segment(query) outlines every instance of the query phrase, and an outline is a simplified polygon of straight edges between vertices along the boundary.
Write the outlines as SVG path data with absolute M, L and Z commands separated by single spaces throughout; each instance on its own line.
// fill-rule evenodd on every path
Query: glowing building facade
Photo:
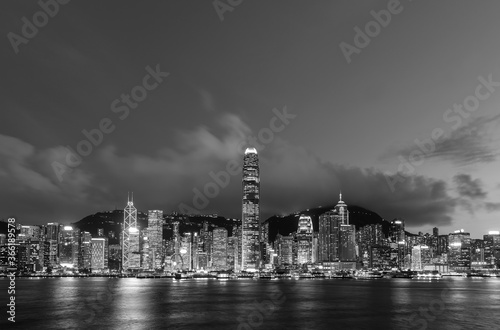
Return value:
M 151 270 L 158 269 L 162 268 L 163 264 L 163 211 L 159 210 L 149 210 L 148 215 L 148 233 L 147 233 L 149 248 L 149 262 Z
M 301 215 L 299 219 L 297 232 L 296 236 L 297 244 L 297 264 L 300 265 L 309 264 L 313 263 L 313 225 L 312 218 L 309 216 Z
M 140 255 L 140 240 L 139 242 L 140 235 L 139 230 L 137 226 L 137 210 L 133 204 L 133 200 L 129 196 L 128 200 L 127 205 L 124 210 L 124 225 L 122 235 L 122 271 L 135 270 L 140 269 L 140 264 L 141 260 Z
M 260 187 L 259 164 L 257 152 L 256 148 L 247 148 L 245 151 L 243 165 L 243 178 L 242 183 L 243 187 L 242 210 L 242 265 L 241 270 L 248 271 L 253 271 L 258 270 L 260 262 L 260 237 L 259 233 L 260 223 L 260 211 L 259 207 L 260 195 Z
M 220 227 L 222 228 L 215 228 L 212 233 L 213 237 L 212 258 L 212 269 L 217 270 L 227 270 L 227 259 L 228 233 L 227 229 Z

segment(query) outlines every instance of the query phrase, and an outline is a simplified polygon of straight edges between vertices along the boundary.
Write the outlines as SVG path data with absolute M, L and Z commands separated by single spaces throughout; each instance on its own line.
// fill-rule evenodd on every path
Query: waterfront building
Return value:
M 212 269 L 217 270 L 227 270 L 227 258 L 228 232 L 226 228 L 214 228 L 212 235 L 213 239 L 212 260 Z
M 260 265 L 260 236 L 259 232 L 260 226 L 260 181 L 259 164 L 257 152 L 256 148 L 247 148 L 244 153 L 243 168 L 243 177 L 242 184 L 243 188 L 242 209 L 242 263 L 241 270 L 250 271 L 255 271 L 259 269 Z
M 300 266 L 306 264 L 311 264 L 313 261 L 313 225 L 312 218 L 309 216 L 301 215 L 299 219 L 297 233 L 296 232 L 297 250 L 297 264 Z
M 92 272 L 96 272 L 100 273 L 108 271 L 108 239 L 103 237 L 91 238 L 91 266 Z

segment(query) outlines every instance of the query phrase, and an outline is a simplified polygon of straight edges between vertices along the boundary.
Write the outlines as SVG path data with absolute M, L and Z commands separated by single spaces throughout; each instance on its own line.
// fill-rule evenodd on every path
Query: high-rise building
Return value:
M 355 231 L 355 226 L 348 224 L 342 224 L 340 227 L 339 251 L 340 261 L 356 261 L 356 254 Z
M 338 203 L 332 210 L 320 215 L 319 222 L 318 249 L 318 262 L 324 262 L 347 261 L 354 261 L 356 254 L 355 226 L 349 224 L 349 212 L 345 203 L 342 199 L 342 194 L 340 194 Z
M 53 268 L 59 266 L 59 255 L 58 251 L 59 239 L 59 233 L 60 227 L 59 223 L 48 223 L 45 229 L 45 234 L 46 240 L 49 244 L 49 253 L 48 251 L 49 266 Z
M 180 252 L 182 268 L 184 270 L 191 270 L 192 268 L 192 234 L 190 233 L 184 233 L 184 235 L 181 239 L 180 246 Z
M 65 226 L 60 230 L 59 249 L 59 261 L 62 266 L 72 268 L 77 268 L 78 266 L 79 245 L 80 241 L 80 231 L 77 229 L 75 229 L 71 226 Z
M 136 269 L 134 270 L 140 269 L 140 264 L 141 260 L 140 255 L 140 235 L 139 230 L 137 226 L 137 210 L 134 205 L 133 200 L 129 196 L 127 203 L 127 205 L 124 210 L 124 224 L 122 234 L 122 270 L 125 271 Z
M 338 214 L 335 210 L 332 210 L 327 212 L 320 215 L 319 220 L 318 255 L 318 262 L 334 262 L 339 260 L 338 240 L 340 235 L 340 226 L 342 222 Z
M 212 234 L 213 238 L 212 259 L 212 268 L 215 270 L 227 270 L 227 253 L 228 233 L 227 229 L 220 227 L 222 228 L 215 228 Z
M 91 255 L 92 257 L 91 242 L 92 237 L 89 232 L 83 231 L 80 236 L 80 251 L 78 261 L 78 268 L 81 270 L 85 270 L 87 271 L 91 269 Z
M 426 265 L 430 265 L 431 259 L 431 250 L 428 246 L 424 245 L 415 245 L 417 246 L 413 246 L 411 256 L 411 269 L 415 271 L 422 271 Z
M 484 256 L 486 267 L 491 268 L 500 268 L 500 231 L 489 231 L 488 235 L 483 235 L 484 245 Z
M 297 233 L 296 232 L 297 248 L 297 265 L 311 264 L 313 261 L 313 225 L 312 218 L 309 216 L 301 215 L 299 219 Z
M 41 237 L 41 228 L 38 226 L 31 226 L 21 225 L 21 228 L 18 237 L 22 236 L 26 238 L 30 238 L 33 241 L 39 241 Z
M 407 254 L 407 246 L 405 228 L 405 224 L 403 219 L 398 219 L 398 218 L 391 221 L 389 228 L 389 239 L 393 257 L 394 262 L 393 266 L 396 266 L 400 268 L 404 268 L 404 261 Z
M 470 245 L 471 241 L 470 237 L 470 233 L 467 233 L 462 229 L 449 234 L 449 242 L 448 263 L 450 270 L 463 271 L 470 269 Z
M 245 151 L 243 165 L 243 177 L 242 184 L 243 188 L 242 209 L 242 265 L 241 270 L 248 271 L 256 271 L 260 266 L 260 237 L 259 233 L 260 225 L 260 211 L 259 207 L 260 195 L 260 185 L 259 164 L 257 152 L 256 148 L 247 148 Z
M 99 237 L 97 238 L 91 238 L 91 264 L 92 272 L 104 272 L 108 270 L 108 238 Z
M 162 268 L 163 262 L 163 211 L 159 210 L 149 210 L 148 215 L 148 232 L 149 254 L 150 265 L 151 269 L 158 269 Z
M 275 249 L 277 253 L 278 262 L 277 262 L 279 266 L 291 266 L 294 262 L 294 238 L 292 235 L 288 236 L 285 236 L 278 234 L 275 241 Z

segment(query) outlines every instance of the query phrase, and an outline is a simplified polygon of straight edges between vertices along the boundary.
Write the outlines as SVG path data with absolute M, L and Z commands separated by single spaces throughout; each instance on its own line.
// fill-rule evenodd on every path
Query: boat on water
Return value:
M 442 278 L 442 274 L 438 271 L 418 271 L 415 277 L 418 279 L 440 279 Z
M 476 278 L 489 278 L 494 277 L 494 275 L 489 273 L 473 272 L 466 274 L 467 277 Z
M 452 272 L 448 272 L 446 273 L 442 273 L 443 278 L 444 276 L 453 277 L 465 277 L 468 275 L 465 273 Z
M 399 272 L 392 273 L 390 274 L 392 278 L 406 278 L 411 279 L 417 276 L 416 272 L 408 271 L 401 271 Z
M 258 276 L 259 279 L 271 279 L 271 280 L 275 278 L 275 274 L 267 272 L 265 273 L 260 273 Z
M 353 274 L 355 279 L 379 279 L 384 277 L 384 276 L 381 272 L 377 271 L 358 271 Z
M 231 278 L 229 273 L 225 272 L 221 272 L 217 274 L 216 277 L 217 280 L 229 280 Z
M 193 278 L 193 274 L 191 273 L 181 272 L 177 272 L 179 273 L 175 273 L 175 279 L 179 279 L 177 280 L 184 279 L 191 279 Z
M 308 272 L 304 273 L 299 273 L 298 276 L 299 279 L 312 279 L 316 277 L 312 274 L 313 273 Z

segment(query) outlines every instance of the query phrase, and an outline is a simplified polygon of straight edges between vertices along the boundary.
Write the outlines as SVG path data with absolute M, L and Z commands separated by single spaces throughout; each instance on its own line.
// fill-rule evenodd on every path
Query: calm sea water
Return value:
M 451 278 L 430 281 L 411 279 L 344 280 L 232 280 L 227 281 L 207 280 L 142 279 L 72 278 L 36 279 L 18 278 L 16 282 L 16 324 L 8 323 L 5 308 L 8 297 L 6 288 L 8 281 L 4 278 L 0 280 L 2 310 L 0 328 L 49 329 L 288 329 L 500 329 L 500 278 L 485 279 Z

